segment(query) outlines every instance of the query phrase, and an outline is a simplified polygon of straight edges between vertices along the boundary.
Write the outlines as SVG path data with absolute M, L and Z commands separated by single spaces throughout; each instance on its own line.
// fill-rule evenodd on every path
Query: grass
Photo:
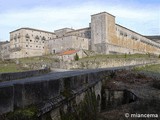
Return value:
M 0 72 L 4 73 L 7 72 L 19 72 L 24 70 L 20 69 L 20 66 L 16 65 L 16 63 L 14 61 L 10 60 L 6 61 L 8 60 L 4 61 L 1 61 L 0 59 Z
M 25 71 L 30 69 L 25 69 L 21 67 L 21 66 L 14 63 L 6 63 L 4 64 L 0 63 L 0 73 L 13 72 L 20 72 Z
M 22 58 L 18 60 L 22 63 L 39 63 L 43 62 L 48 63 L 49 61 L 49 63 L 53 62 L 57 62 L 58 60 L 56 58 L 52 58 L 55 56 L 51 55 L 46 55 L 44 56 L 39 56 L 35 57 L 23 58 Z
M 51 55 L 46 55 L 44 56 L 32 57 L 26 58 L 22 58 L 14 60 L 2 61 L 0 59 L 0 73 L 13 72 L 20 72 L 28 70 L 32 69 L 30 68 L 24 68 L 23 65 L 26 64 L 31 64 L 44 63 L 48 63 L 57 62 L 59 61 L 55 58 L 52 58 L 55 56 Z M 20 64 L 16 64 L 16 61 L 20 61 L 18 63 Z
M 157 64 L 153 65 L 147 65 L 144 67 L 136 67 L 135 70 L 138 71 L 151 72 L 156 73 L 160 73 L 160 64 Z

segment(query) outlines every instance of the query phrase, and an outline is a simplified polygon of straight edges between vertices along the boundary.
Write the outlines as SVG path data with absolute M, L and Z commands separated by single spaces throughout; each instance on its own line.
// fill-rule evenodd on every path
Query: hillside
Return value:
M 130 55 L 126 54 L 120 55 L 107 55 L 91 54 L 93 55 L 88 55 L 88 56 L 78 60 L 79 61 L 65 62 L 61 61 L 55 57 L 57 56 L 55 55 L 48 55 L 36 57 L 25 58 L 9 60 L 4 61 L 0 61 L 0 72 L 17 72 L 29 70 L 34 70 L 43 68 L 48 67 L 53 68 L 57 68 L 68 69 L 73 67 L 75 69 L 82 69 L 93 68 L 102 67 L 101 63 L 102 64 L 106 64 L 109 61 L 118 61 L 116 62 L 123 61 L 121 62 L 126 61 L 130 62 L 130 61 L 138 59 L 139 61 L 144 60 L 155 59 L 159 60 L 160 59 L 156 56 L 153 56 L 149 54 L 136 54 Z M 112 63 L 115 64 L 116 67 L 116 63 Z

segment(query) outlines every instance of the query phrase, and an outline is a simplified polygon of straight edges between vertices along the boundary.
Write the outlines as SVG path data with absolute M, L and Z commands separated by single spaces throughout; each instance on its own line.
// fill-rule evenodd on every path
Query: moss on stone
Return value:
M 81 101 L 78 105 L 73 104 L 70 106 L 67 107 L 70 108 L 66 113 L 62 110 L 60 112 L 61 116 L 61 120 L 95 120 L 99 119 L 97 118 L 98 108 L 97 110 L 98 105 L 95 93 L 91 91 L 87 91 L 87 93 L 86 93 L 84 98 L 83 101 Z
M 38 110 L 37 109 L 35 106 L 31 106 L 23 109 L 18 109 L 13 112 L 8 113 L 7 116 L 7 120 L 38 120 L 37 113 Z
M 63 89 L 65 90 L 61 92 L 61 96 L 62 95 L 67 98 L 68 98 L 72 95 L 70 90 L 68 89 Z

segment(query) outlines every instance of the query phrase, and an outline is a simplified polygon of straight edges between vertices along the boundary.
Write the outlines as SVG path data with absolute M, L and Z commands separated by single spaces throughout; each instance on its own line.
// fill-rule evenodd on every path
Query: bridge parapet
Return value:
M 85 89 L 90 89 L 91 85 L 93 88 L 95 84 L 99 84 L 99 81 L 101 81 L 112 74 L 117 71 L 121 71 L 125 69 L 131 69 L 135 66 L 127 66 L 125 67 L 107 68 L 92 70 L 74 71 L 51 73 L 47 75 L 36 77 L 31 78 L 27 78 L 19 80 L 4 82 L 3 81 L 0 85 L 0 114 L 3 114 L 8 112 L 13 111 L 17 108 L 23 108 L 30 105 L 35 105 L 47 102 L 47 101 L 56 99 L 57 98 L 61 98 L 62 101 L 66 96 L 67 95 L 68 95 L 67 91 L 71 91 L 72 95 L 77 94 L 82 91 L 85 91 Z M 100 94 L 100 89 L 102 88 L 98 87 L 100 88 L 95 88 L 95 95 Z

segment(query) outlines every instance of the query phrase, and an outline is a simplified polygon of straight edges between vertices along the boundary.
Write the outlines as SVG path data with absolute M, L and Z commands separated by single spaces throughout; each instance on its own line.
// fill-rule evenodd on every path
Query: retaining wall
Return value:
M 148 59 L 140 58 L 135 59 L 131 58 L 132 59 L 126 58 L 112 58 L 114 59 L 98 60 L 89 61 L 87 62 L 88 61 L 82 62 L 84 61 L 80 62 L 80 61 L 67 64 L 65 63 L 61 65 L 62 68 L 69 69 L 79 69 L 77 68 L 84 69 L 88 69 L 103 68 L 113 67 L 126 66 L 133 65 L 144 64 L 153 63 L 157 63 L 158 61 L 159 60 L 155 59 L 150 58 L 152 59 L 146 58 Z

